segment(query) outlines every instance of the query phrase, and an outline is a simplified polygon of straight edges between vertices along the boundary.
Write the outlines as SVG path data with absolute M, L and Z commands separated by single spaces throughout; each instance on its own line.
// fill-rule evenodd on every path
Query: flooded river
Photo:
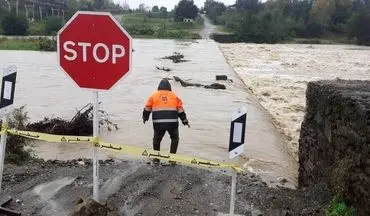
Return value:
M 205 84 L 215 83 L 215 75 L 222 74 L 228 75 L 234 82 L 226 81 L 227 90 L 212 90 L 194 87 L 185 88 L 171 80 L 173 90 L 181 97 L 192 128 L 180 126 L 180 142 L 178 153 L 200 157 L 207 159 L 230 162 L 228 155 L 229 132 L 231 113 L 239 107 L 245 106 L 248 111 L 245 152 L 235 163 L 243 165 L 250 170 L 259 173 L 269 181 L 283 177 L 287 179 L 291 185 L 296 185 L 297 165 L 284 150 L 284 145 L 280 135 L 261 106 L 252 100 L 246 91 L 244 84 L 238 79 L 224 58 L 216 43 L 210 40 L 201 40 L 194 42 L 184 42 L 169 40 L 134 40 L 133 69 L 131 74 L 111 91 L 100 94 L 102 104 L 101 108 L 108 112 L 112 121 L 118 124 L 120 129 L 116 131 L 104 132 L 101 139 L 108 142 L 151 148 L 153 130 L 151 123 L 143 124 L 141 118 L 142 110 L 148 96 L 156 89 L 161 78 L 176 75 L 183 79 Z M 92 101 L 92 93 L 86 90 L 79 89 L 57 66 L 56 53 L 25 51 L 0 51 L 0 68 L 10 65 L 16 65 L 19 70 L 16 91 L 16 106 L 26 105 L 27 110 L 31 121 L 38 121 L 45 117 L 59 117 L 70 119 L 78 109 Z M 40 158 L 65 160 L 75 158 L 92 156 L 91 146 L 87 144 L 58 144 L 42 142 L 37 142 L 34 147 L 35 152 Z M 159 58 L 174 52 L 182 52 L 188 62 L 175 64 L 168 60 L 163 60 Z M 100 158 L 121 158 L 126 156 L 100 151 Z M 162 150 L 169 151 L 169 138 L 167 134 L 162 143 Z M 158 71 L 155 66 L 172 68 L 171 72 Z

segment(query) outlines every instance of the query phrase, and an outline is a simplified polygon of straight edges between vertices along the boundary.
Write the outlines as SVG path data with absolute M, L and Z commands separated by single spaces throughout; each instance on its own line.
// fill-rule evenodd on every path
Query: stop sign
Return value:
M 79 87 L 97 90 L 109 90 L 130 71 L 131 66 L 132 48 L 132 38 L 122 27 L 110 13 L 96 12 L 83 12 L 79 11 L 73 16 L 59 32 L 57 38 L 58 45 L 57 46 L 59 65 L 74 81 Z

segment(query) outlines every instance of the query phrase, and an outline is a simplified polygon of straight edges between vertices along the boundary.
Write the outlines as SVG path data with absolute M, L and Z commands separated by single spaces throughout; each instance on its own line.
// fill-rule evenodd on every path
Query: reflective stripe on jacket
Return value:
M 150 96 L 146 104 L 145 109 L 147 111 L 152 112 L 152 119 L 154 124 L 161 123 L 177 123 L 178 121 L 178 114 L 184 112 L 183 107 L 182 101 L 181 100 L 174 92 L 165 90 L 160 90 Z

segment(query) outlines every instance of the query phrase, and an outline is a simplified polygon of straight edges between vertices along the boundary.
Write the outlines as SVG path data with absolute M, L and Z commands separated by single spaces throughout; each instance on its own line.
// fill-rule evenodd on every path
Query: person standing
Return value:
M 182 121 L 182 124 L 190 127 L 186 114 L 184 110 L 182 100 L 172 91 L 170 82 L 166 79 L 162 79 L 159 84 L 157 91 L 149 97 L 146 104 L 142 114 L 143 123 L 149 120 L 149 117 L 152 112 L 152 119 L 154 132 L 153 141 L 153 149 L 160 152 L 160 145 L 163 138 L 166 132 L 170 134 L 171 142 L 170 153 L 176 154 L 179 142 L 179 132 L 178 125 L 179 127 L 178 118 Z M 159 163 L 159 159 L 153 159 L 153 163 L 157 164 Z M 170 161 L 171 165 L 175 162 Z

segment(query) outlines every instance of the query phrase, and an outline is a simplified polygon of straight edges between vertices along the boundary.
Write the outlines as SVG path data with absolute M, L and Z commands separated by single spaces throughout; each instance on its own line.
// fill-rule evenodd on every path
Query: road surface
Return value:
M 203 18 L 204 22 L 204 28 L 199 32 L 200 36 L 204 39 L 210 39 L 211 34 L 217 32 L 217 26 L 211 23 L 211 21 L 203 14 L 200 16 Z

